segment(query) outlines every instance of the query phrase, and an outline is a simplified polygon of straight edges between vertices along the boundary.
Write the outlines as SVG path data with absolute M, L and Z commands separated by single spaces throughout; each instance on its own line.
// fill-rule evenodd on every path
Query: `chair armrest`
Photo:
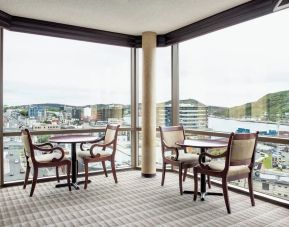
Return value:
M 176 154 L 176 156 L 174 160 L 177 161 L 179 156 L 179 151 L 177 147 L 171 147 L 167 145 L 165 141 L 162 141 L 164 144 L 165 149 L 172 151 Z
M 36 144 L 35 146 L 39 147 L 50 146 L 48 147 L 53 148 L 53 145 L 50 143 L 44 143 L 42 144 Z M 45 154 L 48 152 L 43 152 Z M 50 151 L 50 153 L 51 153 L 51 152 Z
M 89 144 L 91 144 L 99 142 L 103 140 L 104 140 L 105 137 L 104 136 L 94 141 L 90 142 L 80 143 L 80 147 L 81 151 L 82 151 L 86 150 L 84 149 L 83 145 L 91 143 Z
M 225 152 L 219 155 L 214 155 L 204 152 L 205 153 L 201 153 L 199 156 L 199 164 L 201 167 L 205 167 L 202 162 L 202 158 L 206 156 L 212 158 L 212 159 L 225 157 L 227 152 Z
M 94 155 L 93 153 L 93 149 L 96 147 L 100 147 L 105 148 L 110 145 L 114 143 L 116 141 L 112 140 L 111 142 L 107 143 L 100 144 L 96 143 L 91 146 L 89 150 L 90 152 L 91 157 L 93 158 L 99 156 L 100 156 L 100 154 Z
M 43 151 L 47 153 L 50 152 L 48 153 L 52 153 L 56 150 L 60 150 L 61 152 L 61 157 L 58 159 L 55 158 L 51 161 L 61 161 L 63 158 L 65 154 L 63 149 L 60 147 L 46 148 L 42 148 L 35 145 L 33 145 L 33 148 L 40 151 Z
M 52 143 L 45 143 L 41 144 L 37 144 L 34 146 L 41 147 L 46 146 L 50 146 L 50 148 L 54 148 L 53 147 Z

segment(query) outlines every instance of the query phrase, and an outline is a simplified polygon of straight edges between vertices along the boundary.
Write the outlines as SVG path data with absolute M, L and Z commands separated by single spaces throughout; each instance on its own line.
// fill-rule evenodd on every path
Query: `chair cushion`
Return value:
M 179 161 L 188 163 L 186 162 L 198 162 L 199 157 L 200 156 L 195 154 L 189 153 L 180 153 L 178 158 L 178 162 Z M 166 156 L 166 158 L 171 160 L 175 158 L 175 157 L 171 155 L 172 156 Z
M 116 134 L 116 130 L 114 129 L 109 129 L 109 127 L 106 131 L 104 142 L 105 144 L 108 143 L 112 142 L 114 139 Z
M 28 136 L 29 135 L 23 134 L 21 136 L 24 148 L 24 151 L 27 157 L 31 157 L 31 149 Z
M 89 150 L 84 150 L 86 151 L 79 151 L 78 150 L 77 155 L 79 158 L 83 158 L 90 157 L 91 155 Z M 112 154 L 109 152 L 101 151 L 97 150 L 94 150 L 93 153 L 95 155 L 100 154 L 102 156 L 109 156 Z
M 167 146 L 172 147 L 178 147 L 178 148 L 181 146 L 177 146 L 176 143 L 176 142 L 181 141 L 185 139 L 184 136 L 183 130 L 177 130 L 175 131 L 164 131 L 163 134 L 163 139 L 165 142 Z
M 254 148 L 256 139 L 249 139 L 247 140 L 233 140 L 232 142 L 232 146 L 231 150 L 232 154 L 231 157 L 231 161 L 234 161 L 247 160 L 252 158 L 252 155 L 254 151 Z
M 55 152 L 51 153 L 38 155 L 35 155 L 35 158 L 37 162 L 43 163 L 47 163 L 52 162 L 52 161 L 54 158 L 59 159 L 61 157 L 61 153 Z M 32 165 L 32 160 L 30 156 L 28 159 L 29 164 Z M 69 157 L 65 156 L 60 160 L 67 160 L 68 158 Z
M 239 165 L 235 166 L 229 166 L 228 175 L 229 176 L 233 176 L 243 174 L 249 173 L 250 171 L 250 170 L 247 165 Z M 204 164 L 209 166 L 211 170 L 217 171 L 221 171 L 224 170 L 225 166 L 225 162 L 223 161 L 212 161 Z

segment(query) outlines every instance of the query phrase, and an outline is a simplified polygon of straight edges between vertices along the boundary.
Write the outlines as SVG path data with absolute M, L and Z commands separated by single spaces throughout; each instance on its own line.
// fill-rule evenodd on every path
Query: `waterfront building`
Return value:
M 180 100 L 179 111 L 179 118 L 180 124 L 184 126 L 186 128 L 190 128 L 194 129 L 199 128 L 205 129 L 203 128 L 208 128 L 208 107 L 192 99 L 187 99 L 189 100 Z M 169 126 L 172 125 L 172 109 L 170 101 L 165 103 L 161 103 L 157 104 L 157 125 Z
M 123 105 L 117 104 L 109 104 L 107 105 L 98 105 L 97 114 L 98 112 L 97 117 L 98 117 L 97 119 L 101 121 L 108 121 L 109 118 L 120 119 L 124 118 L 123 117 L 123 113 L 124 109 Z

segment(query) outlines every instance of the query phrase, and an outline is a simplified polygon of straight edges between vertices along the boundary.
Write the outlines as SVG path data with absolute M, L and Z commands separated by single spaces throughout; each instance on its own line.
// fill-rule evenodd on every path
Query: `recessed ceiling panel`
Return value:
M 60 0 L 51 0 L 47 1 L 33 0 L 0 0 L 0 10 L 12 15 L 17 16 L 36 19 L 84 27 L 132 35 L 139 35 L 145 31 L 153 31 L 159 34 L 164 34 L 205 18 L 247 2 L 249 0 L 157 0 Z

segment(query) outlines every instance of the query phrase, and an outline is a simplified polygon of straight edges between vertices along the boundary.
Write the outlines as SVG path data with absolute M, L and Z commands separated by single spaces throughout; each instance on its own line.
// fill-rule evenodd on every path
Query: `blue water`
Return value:
M 209 128 L 215 131 L 230 132 L 234 132 L 239 128 L 250 129 L 251 132 L 258 131 L 267 131 L 271 130 L 282 131 L 289 131 L 289 126 L 285 125 L 272 124 L 266 123 L 250 122 L 234 120 L 225 119 L 209 117 L 208 122 L 208 124 Z

